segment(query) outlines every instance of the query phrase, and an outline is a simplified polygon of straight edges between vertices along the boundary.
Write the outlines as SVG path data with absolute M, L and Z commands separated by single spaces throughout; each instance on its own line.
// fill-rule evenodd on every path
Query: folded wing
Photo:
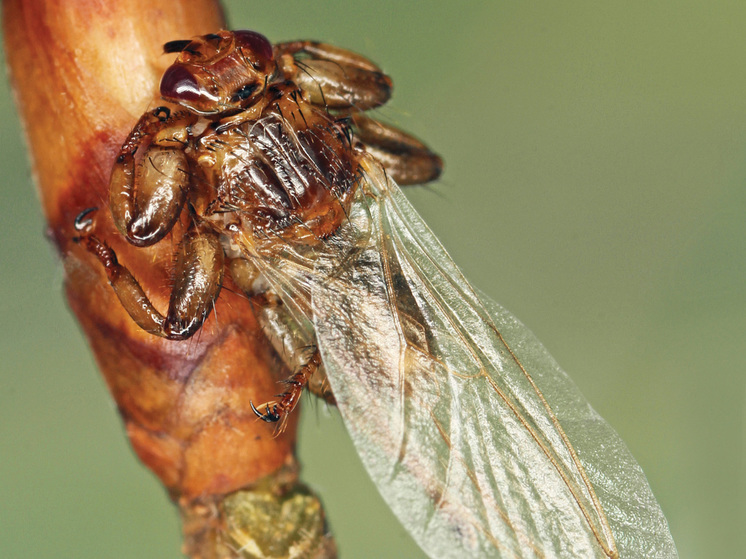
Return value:
M 422 548 L 432 557 L 574 557 L 677 557 L 666 522 L 644 475 L 620 438 L 591 407 L 533 334 L 506 310 L 473 290 L 437 240 L 399 190 L 375 161 L 368 159 L 357 198 L 344 225 L 320 247 L 285 246 L 279 253 L 252 255 L 310 341 L 315 336 L 340 412 L 365 466 L 386 501 Z

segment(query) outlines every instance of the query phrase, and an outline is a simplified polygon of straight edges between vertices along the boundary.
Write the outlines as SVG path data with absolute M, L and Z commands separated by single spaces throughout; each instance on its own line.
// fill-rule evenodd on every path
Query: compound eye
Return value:
M 184 101 L 189 102 L 215 100 L 213 96 L 209 94 L 205 88 L 201 86 L 193 74 L 181 65 L 173 65 L 166 70 L 161 80 L 160 87 L 160 94 L 165 98 L 177 101 Z
M 266 37 L 259 33 L 248 30 L 240 30 L 234 31 L 234 35 L 237 45 L 241 47 L 246 47 L 256 54 L 258 58 L 264 61 L 270 61 L 273 57 L 273 52 L 272 45 Z

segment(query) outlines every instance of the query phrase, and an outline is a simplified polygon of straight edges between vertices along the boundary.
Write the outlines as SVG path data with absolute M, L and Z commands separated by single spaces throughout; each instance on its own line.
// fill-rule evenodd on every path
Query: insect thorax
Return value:
M 277 235 L 307 242 L 325 238 L 336 230 L 349 208 L 356 180 L 359 154 L 351 142 L 347 123 L 305 102 L 296 89 L 283 88 L 275 101 L 268 104 L 259 118 L 241 122 L 228 128 L 210 127 L 197 139 L 195 155 L 202 173 L 216 196 L 208 213 L 234 213 L 242 227 L 249 227 L 255 236 Z

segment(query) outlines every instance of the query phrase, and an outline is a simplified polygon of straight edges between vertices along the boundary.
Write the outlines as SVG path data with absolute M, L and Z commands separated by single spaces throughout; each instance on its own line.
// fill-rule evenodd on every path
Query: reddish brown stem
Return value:
M 183 507 L 188 551 L 195 557 L 217 557 L 234 544 L 221 542 L 213 529 L 226 527 L 227 494 L 246 488 L 262 487 L 278 500 L 298 492 L 294 455 L 297 414 L 290 416 L 286 430 L 277 437 L 251 410 L 250 400 L 267 401 L 277 390 L 277 382 L 288 375 L 264 337 L 245 297 L 221 297 L 199 335 L 187 341 L 170 341 L 147 334 L 128 316 L 107 281 L 105 268 L 78 242 L 75 218 L 88 207 L 107 208 L 109 173 L 122 144 L 139 116 L 155 103 L 158 79 L 175 55 L 161 53 L 164 42 L 214 31 L 224 26 L 221 7 L 213 0 L 138 0 L 114 3 L 102 0 L 4 0 L 3 7 L 5 50 L 31 153 L 41 199 L 51 234 L 64 265 L 66 296 L 87 337 L 103 375 L 121 413 L 133 449 Z M 147 249 L 133 247 L 119 235 L 107 210 L 96 214 L 96 236 L 113 250 L 141 284 L 156 307 L 166 307 L 175 244 L 167 240 Z

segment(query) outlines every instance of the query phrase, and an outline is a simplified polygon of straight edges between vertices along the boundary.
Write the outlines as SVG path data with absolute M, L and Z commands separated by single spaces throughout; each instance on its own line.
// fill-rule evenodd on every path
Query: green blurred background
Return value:
M 737 557 L 745 550 L 745 439 L 746 261 L 746 3 L 740 1 L 586 2 L 302 2 L 226 2 L 232 27 L 256 28 L 274 40 L 317 38 L 363 53 L 382 65 L 397 84 L 393 101 L 382 112 L 386 119 L 426 139 L 447 161 L 445 176 L 434 189 L 408 189 L 410 198 L 474 284 L 515 313 L 539 336 L 597 409 L 618 430 L 642 466 L 666 514 L 682 558 Z M 125 439 L 115 410 L 61 294 L 62 269 L 47 242 L 8 85 L 1 90 L 0 314 L 3 318 L 0 355 L 0 557 L 159 558 L 179 556 L 179 523 L 175 512 L 153 476 L 137 463 Z M 416 557 L 423 556 L 390 514 L 363 471 L 336 412 L 310 401 L 305 407 L 299 446 L 305 477 L 323 496 L 343 558 Z

